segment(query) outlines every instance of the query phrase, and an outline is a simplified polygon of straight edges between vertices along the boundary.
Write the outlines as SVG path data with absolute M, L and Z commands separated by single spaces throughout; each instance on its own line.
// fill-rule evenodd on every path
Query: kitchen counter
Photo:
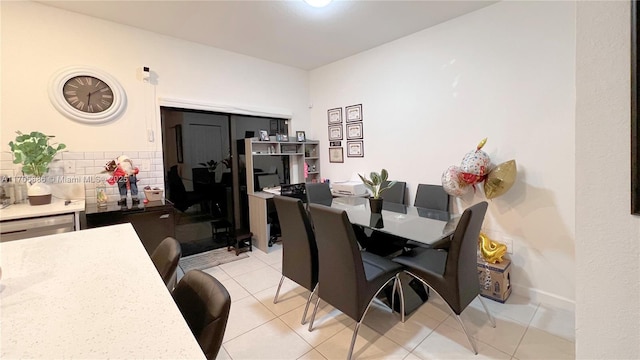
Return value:
M 67 205 L 65 205 L 65 200 L 61 199 L 53 198 L 51 204 L 32 206 L 27 202 L 19 204 L 13 204 L 5 208 L 0 210 L 0 221 L 19 219 L 54 215 L 70 213 L 78 213 L 85 210 L 85 200 L 73 200 Z
M 205 359 L 204 355 L 130 223 L 112 226 L 0 243 L 0 261 L 3 275 L 0 281 L 0 358 L 65 359 Z
M 53 198 L 51 204 L 33 206 L 26 202 L 18 204 L 13 204 L 3 209 L 0 209 L 0 224 L 5 221 L 43 217 L 65 214 L 74 214 L 74 228 L 76 231 L 80 230 L 80 213 L 85 210 L 85 200 L 71 200 L 69 204 L 65 205 L 65 200 L 56 198 Z

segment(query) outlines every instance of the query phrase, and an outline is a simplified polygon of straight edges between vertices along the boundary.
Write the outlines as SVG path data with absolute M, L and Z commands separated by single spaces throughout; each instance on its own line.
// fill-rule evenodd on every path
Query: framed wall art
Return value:
M 347 141 L 347 156 L 350 157 L 364 157 L 363 141 L 361 140 L 357 140 L 355 141 Z
M 355 123 L 350 123 L 346 124 L 346 138 L 347 140 L 358 139 L 363 139 L 363 123 L 361 122 L 353 122 Z
M 328 109 L 328 123 L 331 124 L 341 124 L 342 122 L 342 108 L 336 108 L 332 109 Z
M 342 130 L 342 125 L 332 125 L 328 127 L 329 135 L 329 139 L 330 141 L 335 140 L 341 140 L 343 139 Z
M 329 159 L 330 163 L 343 163 L 344 161 L 343 152 L 343 148 L 341 147 L 330 147 L 329 150 Z
M 346 121 L 347 122 L 363 121 L 361 120 L 363 119 L 362 112 L 362 104 L 357 104 L 359 105 L 354 105 L 345 107 Z

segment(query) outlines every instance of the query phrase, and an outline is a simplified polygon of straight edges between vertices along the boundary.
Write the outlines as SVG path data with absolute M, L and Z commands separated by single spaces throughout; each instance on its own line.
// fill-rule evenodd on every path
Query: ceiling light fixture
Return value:
M 320 8 L 327 6 L 332 0 L 304 0 L 304 2 L 313 7 Z

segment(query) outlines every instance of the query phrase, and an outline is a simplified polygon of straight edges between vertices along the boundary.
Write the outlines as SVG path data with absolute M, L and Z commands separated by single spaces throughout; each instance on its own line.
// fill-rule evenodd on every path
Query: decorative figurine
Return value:
M 138 168 L 133 166 L 131 159 L 125 155 L 121 155 L 115 160 L 109 161 L 105 166 L 106 171 L 112 174 L 112 176 L 106 180 L 111 185 L 117 183 L 120 195 L 120 200 L 118 201 L 118 205 L 122 205 L 126 204 L 127 193 L 130 189 L 133 204 L 139 204 L 137 182 L 136 176 L 139 172 Z

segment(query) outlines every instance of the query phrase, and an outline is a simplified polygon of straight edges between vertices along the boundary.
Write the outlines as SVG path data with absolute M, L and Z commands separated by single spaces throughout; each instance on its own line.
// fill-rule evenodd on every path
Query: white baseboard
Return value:
M 523 297 L 528 298 L 530 303 L 538 303 L 555 307 L 563 309 L 568 311 L 575 312 L 575 300 L 573 300 L 553 294 L 540 290 L 518 285 L 512 283 L 512 293 Z

